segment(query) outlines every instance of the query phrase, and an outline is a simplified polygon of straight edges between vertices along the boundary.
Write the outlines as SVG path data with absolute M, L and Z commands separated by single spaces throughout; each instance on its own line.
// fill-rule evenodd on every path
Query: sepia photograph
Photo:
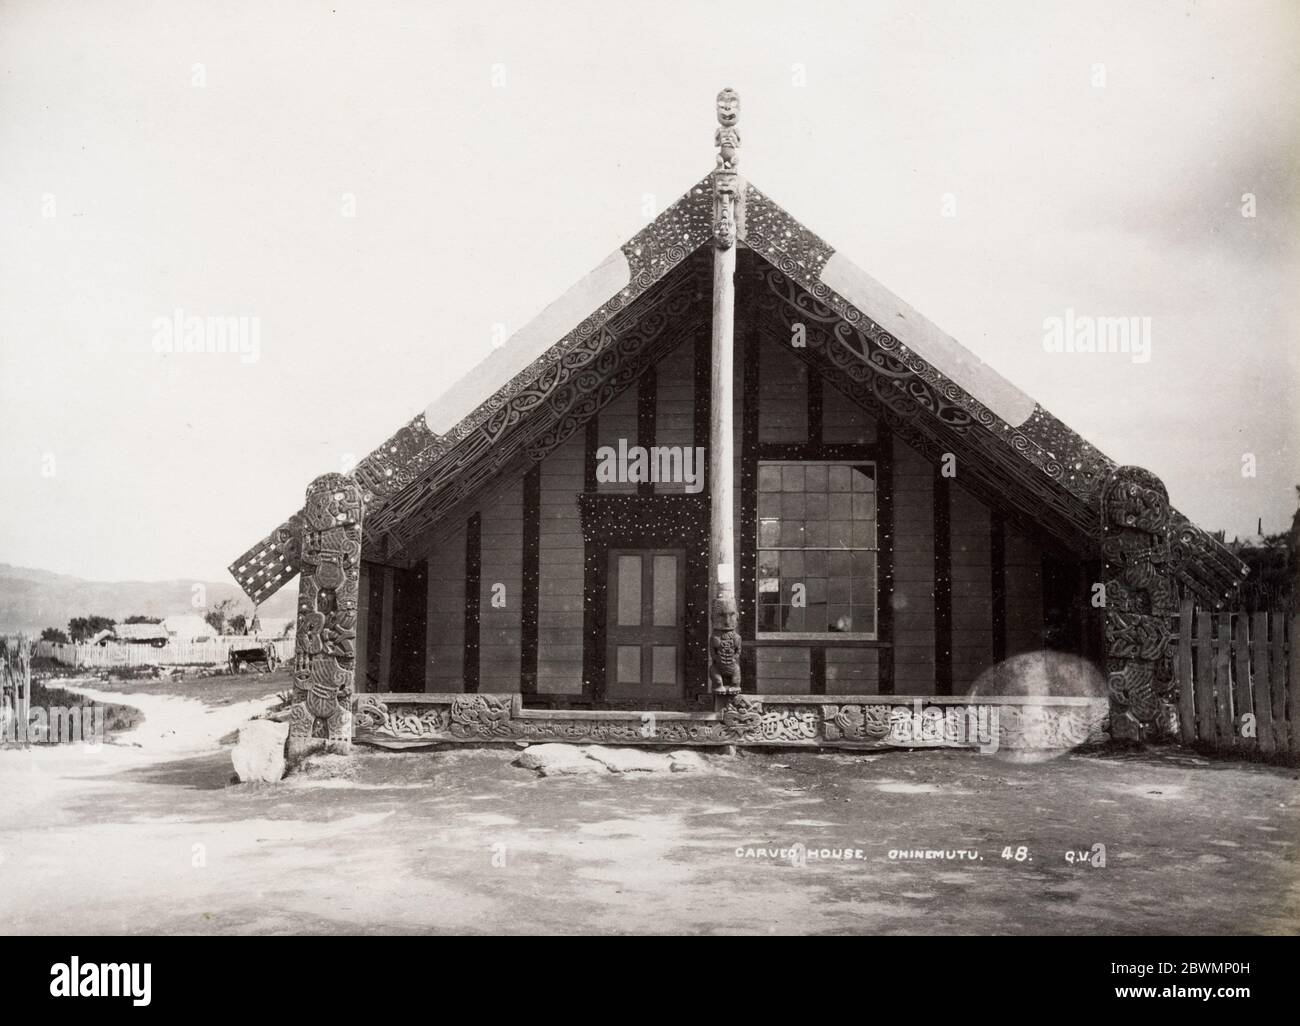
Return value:
M 32 967 L 10 977 L 42 1009 L 175 1008 L 180 980 L 264 937 L 268 976 L 291 957 L 276 938 L 330 937 L 329 956 L 361 975 L 389 937 L 824 937 L 905 943 L 874 964 L 915 969 L 953 937 L 1094 943 L 1074 970 L 1085 1002 L 1253 1003 L 1284 990 L 1260 960 L 1300 933 L 1300 660 L 1296 649 L 1300 485 L 1300 7 L 1294 0 L 698 2 L 2 0 L 0 11 L 0 867 L 0 931 Z

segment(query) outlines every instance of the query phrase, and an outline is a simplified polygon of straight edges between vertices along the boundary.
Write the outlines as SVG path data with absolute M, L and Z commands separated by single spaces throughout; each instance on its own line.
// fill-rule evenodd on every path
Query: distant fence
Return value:
M 1189 600 L 1181 606 L 1176 668 L 1179 685 L 1179 717 L 1182 740 L 1248 753 L 1300 755 L 1300 668 L 1295 638 L 1300 616 L 1279 613 L 1213 613 L 1195 610 Z
M 157 648 L 150 644 L 111 642 L 105 645 L 64 643 L 41 641 L 34 646 L 34 656 L 51 659 L 62 665 L 75 668 L 112 668 L 185 665 L 218 665 L 227 663 L 232 648 L 260 647 L 267 644 L 274 644 L 278 661 L 283 662 L 292 658 L 294 653 L 294 638 L 272 639 L 244 636 L 223 636 L 208 641 L 200 642 L 173 641 Z

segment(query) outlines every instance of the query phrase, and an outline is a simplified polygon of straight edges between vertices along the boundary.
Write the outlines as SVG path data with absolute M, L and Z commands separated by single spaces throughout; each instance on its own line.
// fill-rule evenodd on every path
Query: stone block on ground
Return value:
M 285 746 L 288 735 L 288 725 L 265 720 L 255 720 L 240 728 L 238 741 L 231 753 L 233 766 L 241 782 L 257 781 L 276 782 L 283 777 L 285 770 Z
M 673 759 L 665 753 L 630 747 L 624 748 L 593 746 L 586 751 L 589 758 L 598 762 L 612 772 L 618 773 L 641 772 L 670 772 Z
M 530 746 L 521 753 L 515 761 L 515 765 L 536 771 L 543 776 L 555 776 L 605 772 L 605 766 L 588 757 L 583 747 L 564 743 L 545 743 Z

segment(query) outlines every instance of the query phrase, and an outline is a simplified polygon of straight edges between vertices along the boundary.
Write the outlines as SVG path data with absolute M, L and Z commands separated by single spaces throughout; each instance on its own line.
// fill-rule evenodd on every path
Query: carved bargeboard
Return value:
M 290 714 L 289 755 L 295 759 L 322 747 L 345 752 L 351 743 L 358 599 L 364 502 L 361 487 L 352 479 L 335 473 L 317 478 L 308 489 L 302 520 L 300 555 L 301 570 L 295 658 L 294 703 Z

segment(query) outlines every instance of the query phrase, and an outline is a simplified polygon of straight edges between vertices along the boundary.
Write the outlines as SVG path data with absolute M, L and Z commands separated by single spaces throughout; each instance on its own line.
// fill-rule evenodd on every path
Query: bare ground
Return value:
M 0 751 L 0 921 L 7 933 L 539 933 L 598 932 L 641 933 L 1295 933 L 1300 927 L 1300 796 L 1297 770 L 1212 760 L 1184 753 L 1068 756 L 1031 766 L 966 752 L 895 752 L 875 756 L 789 752 L 710 755 L 708 772 L 540 779 L 510 764 L 518 749 L 494 748 L 394 754 L 363 749 L 342 771 L 327 768 L 274 785 L 233 785 L 229 752 L 218 740 L 272 700 L 280 682 L 247 680 L 209 691 L 193 682 L 131 694 L 133 683 L 103 697 L 143 708 L 145 723 L 110 746 Z M 810 848 L 861 850 L 863 858 L 793 860 L 746 854 L 747 850 L 784 849 L 798 842 Z M 891 859 L 896 849 L 978 850 L 980 861 Z M 1064 853 L 1105 844 L 1107 865 L 1069 864 Z M 1006 847 L 1026 849 L 1024 861 L 1002 858 Z

